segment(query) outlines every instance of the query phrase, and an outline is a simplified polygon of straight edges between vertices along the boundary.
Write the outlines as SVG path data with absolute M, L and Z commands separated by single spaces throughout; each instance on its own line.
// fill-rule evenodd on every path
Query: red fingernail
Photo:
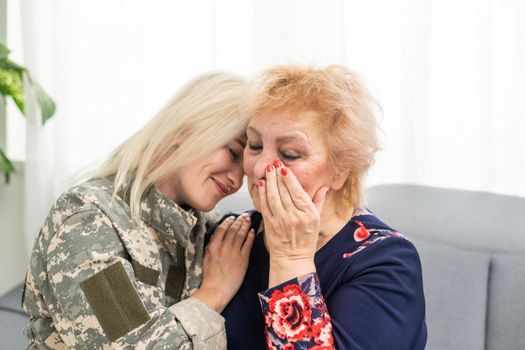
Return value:
M 285 168 L 281 168 L 281 172 L 283 176 L 285 176 L 289 173 L 288 172 Z
M 276 168 L 278 168 L 280 165 L 281 164 L 279 160 L 275 160 L 274 163 L 273 163 Z
M 264 187 L 264 181 L 260 180 L 262 181 L 259 181 L 259 187 Z
M 271 171 L 271 166 L 269 163 L 266 168 L 266 171 L 269 172 Z

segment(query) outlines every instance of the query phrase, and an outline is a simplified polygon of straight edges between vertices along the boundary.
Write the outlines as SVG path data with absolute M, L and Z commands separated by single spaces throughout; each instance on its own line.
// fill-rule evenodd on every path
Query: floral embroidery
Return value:
M 357 249 L 352 252 L 346 253 L 343 254 L 343 258 L 346 259 L 358 253 L 363 250 L 367 247 L 378 241 L 388 238 L 388 236 L 379 236 L 368 240 L 362 243 Z
M 267 349 L 295 350 L 304 349 L 333 349 L 332 323 L 324 300 L 321 293 L 319 281 L 317 275 L 312 273 L 294 279 L 283 285 L 271 289 L 260 295 L 261 305 L 265 316 Z
M 358 220 L 354 220 L 358 225 L 359 226 L 354 232 L 354 240 L 357 242 L 362 241 L 366 239 L 370 236 L 370 234 L 367 230 L 365 226 L 359 221 Z
M 400 233 L 390 229 L 371 229 L 367 230 L 363 223 L 355 218 L 354 220 L 359 227 L 354 231 L 353 239 L 357 242 L 365 241 L 354 250 L 355 251 L 344 253 L 342 258 L 346 259 L 360 252 L 372 244 L 382 240 L 393 236 L 407 239 Z

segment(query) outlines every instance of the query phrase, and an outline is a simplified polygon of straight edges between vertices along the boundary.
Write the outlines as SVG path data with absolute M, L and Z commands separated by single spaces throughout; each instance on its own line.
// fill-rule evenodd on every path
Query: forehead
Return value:
M 309 139 L 313 137 L 316 138 L 321 136 L 321 126 L 319 122 L 319 118 L 317 113 L 312 111 L 302 111 L 298 112 L 294 111 L 268 111 L 257 115 L 252 118 L 248 126 L 248 131 L 265 136 L 272 136 L 276 137 L 285 136 L 293 136 L 298 133 L 303 134 Z

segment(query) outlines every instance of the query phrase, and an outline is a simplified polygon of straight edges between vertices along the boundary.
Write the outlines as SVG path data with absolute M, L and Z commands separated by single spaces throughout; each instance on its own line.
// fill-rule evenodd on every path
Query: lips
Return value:
M 220 181 L 214 178 L 212 178 L 212 179 L 216 185 L 219 190 L 220 193 L 224 196 L 228 195 L 229 194 L 229 190 L 227 186 L 226 186 Z

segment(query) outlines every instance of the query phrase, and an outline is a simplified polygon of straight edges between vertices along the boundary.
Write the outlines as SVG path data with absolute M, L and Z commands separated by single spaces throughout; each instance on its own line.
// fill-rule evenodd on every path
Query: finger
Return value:
M 224 242 L 226 244 L 232 244 L 235 236 L 236 236 L 239 229 L 244 221 L 247 215 L 243 214 L 239 215 L 231 225 L 227 231 L 225 235 Z
M 264 217 L 271 218 L 273 215 L 271 209 L 268 205 L 266 195 L 266 187 L 267 185 L 265 180 L 260 180 L 258 189 L 259 191 L 259 204 L 262 216 Z
M 288 171 L 281 162 L 277 161 L 276 160 L 276 164 L 278 164 L 278 168 L 276 168 L 278 187 L 279 192 L 282 205 L 285 210 L 296 209 L 292 199 L 284 180 L 285 175 Z
M 296 208 L 302 211 L 307 211 L 312 209 L 313 205 L 312 200 L 303 188 L 293 173 L 288 168 L 283 168 L 281 171 L 283 182 L 285 184 L 290 196 L 293 203 Z
M 329 188 L 327 187 L 321 187 L 316 193 L 312 201 L 313 203 L 316 207 L 319 213 L 321 213 L 323 208 L 326 197 L 327 192 L 328 194 Z
M 282 204 L 278 188 L 277 179 L 277 175 L 275 167 L 271 164 L 269 164 L 266 169 L 266 198 L 268 206 L 271 210 L 274 215 L 279 212 L 283 212 L 284 208 Z
M 214 232 L 215 233 L 211 236 L 209 245 L 211 245 L 215 242 L 222 242 L 224 238 L 225 234 L 229 227 L 233 224 L 234 220 L 234 216 L 230 216 L 224 220 L 223 221 L 220 225 L 218 225 Z
M 234 246 L 240 250 L 242 245 L 246 238 L 248 232 L 250 228 L 251 220 L 250 216 L 246 216 L 243 223 L 241 225 L 235 237 L 233 242 Z
M 253 245 L 255 234 L 254 229 L 250 229 L 244 242 L 241 249 L 241 255 L 244 256 L 248 256 L 250 253 Z

